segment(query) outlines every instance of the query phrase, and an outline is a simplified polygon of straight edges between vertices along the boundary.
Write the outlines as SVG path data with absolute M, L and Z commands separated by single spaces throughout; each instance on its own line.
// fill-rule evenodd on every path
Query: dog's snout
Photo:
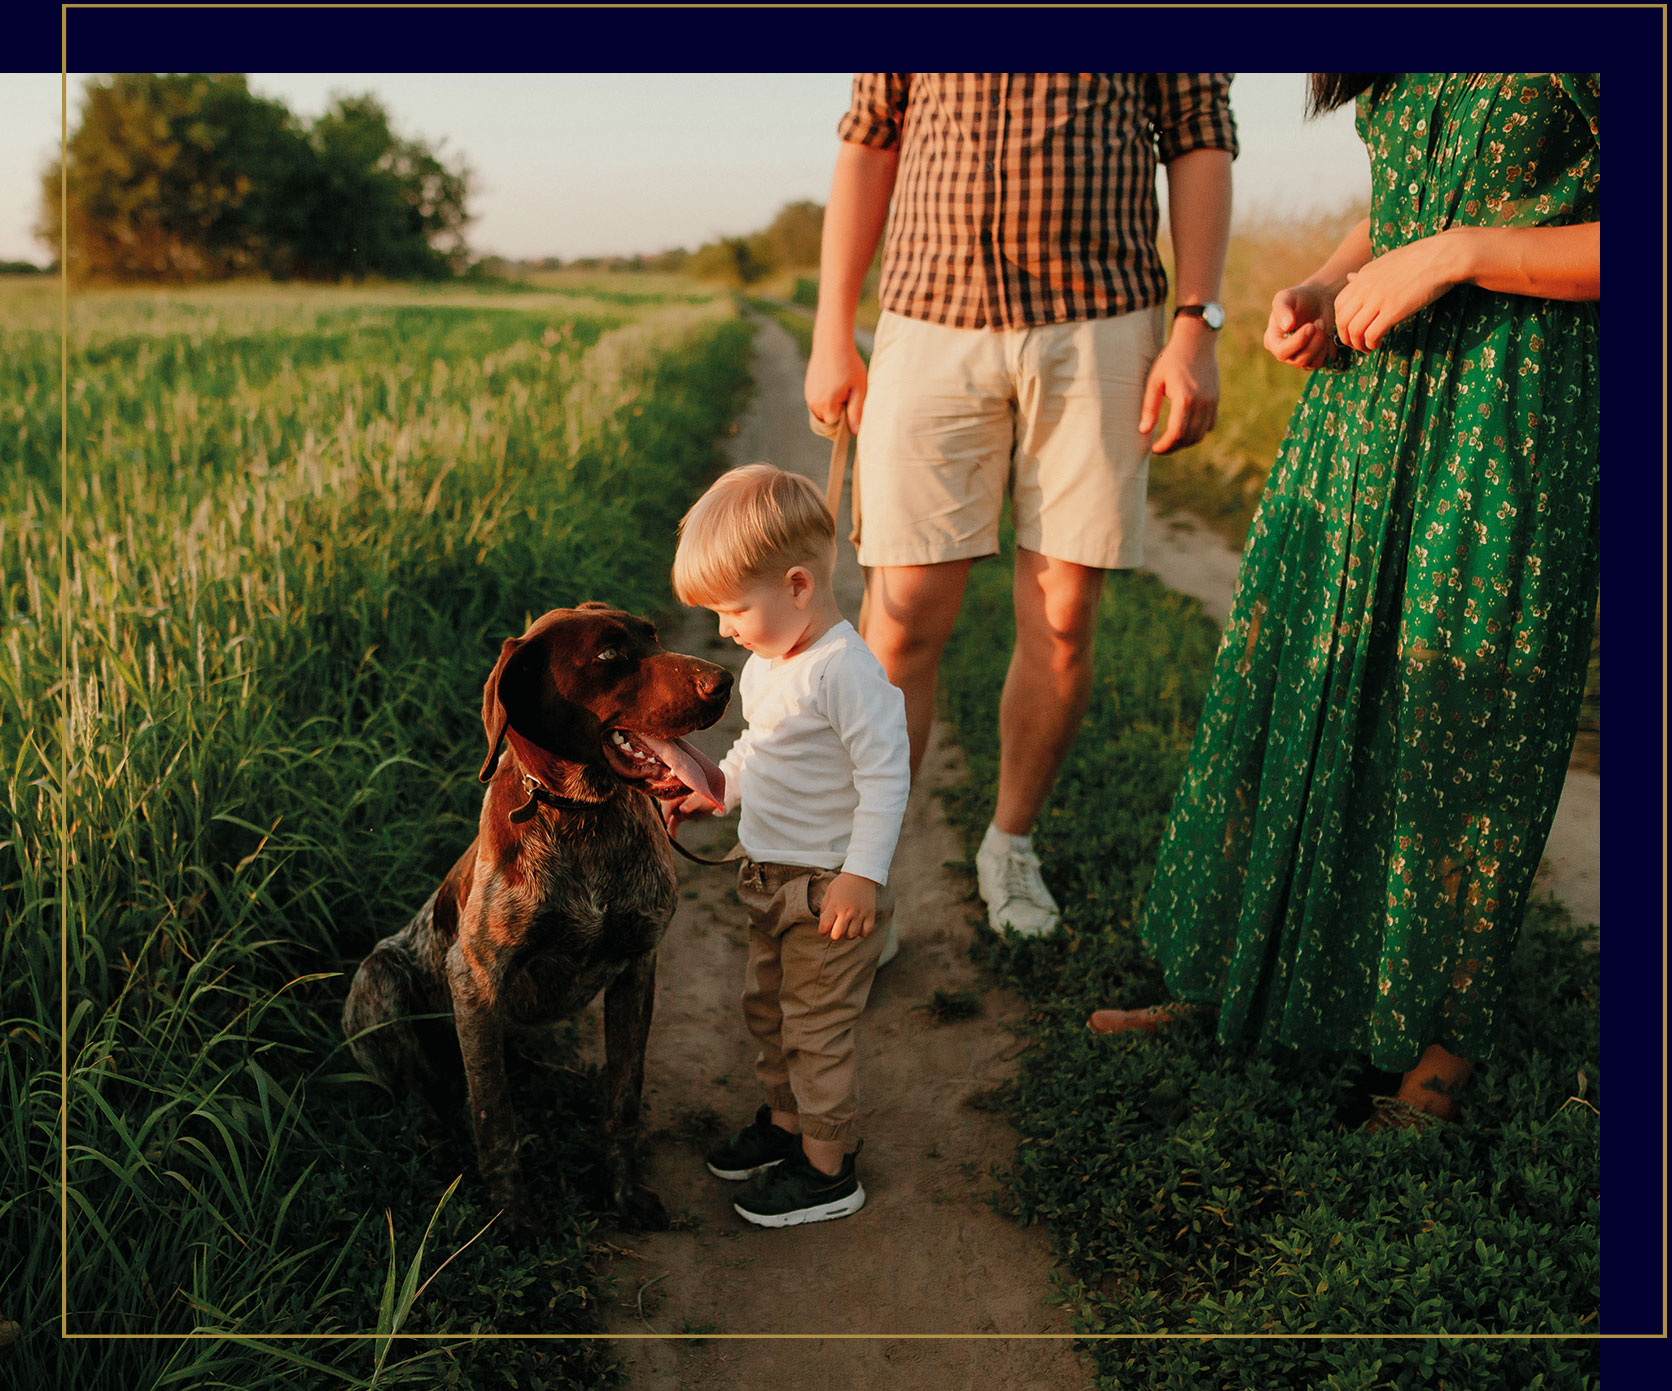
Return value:
M 695 682 L 696 689 L 703 698 L 709 700 L 722 700 L 729 699 L 733 683 L 733 675 L 726 669 L 714 664 L 704 664 L 704 668 L 698 672 Z

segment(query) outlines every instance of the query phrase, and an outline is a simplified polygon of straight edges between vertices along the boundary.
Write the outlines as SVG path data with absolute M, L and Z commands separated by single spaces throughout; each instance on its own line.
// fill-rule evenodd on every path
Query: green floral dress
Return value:
M 1222 645 L 1139 928 L 1176 999 L 1219 1006 L 1220 1041 L 1362 1052 L 1383 1069 L 1407 1071 L 1432 1042 L 1475 1062 L 1490 1057 L 1507 963 L 1563 784 L 1584 685 L 1598 584 L 1598 305 L 1494 293 L 1462 285 L 1389 333 L 1380 348 L 1311 375 L 1253 520 Z M 1597 74 L 1408 74 L 1374 102 L 1359 97 L 1357 125 L 1372 158 L 1371 244 L 1376 255 L 1454 225 L 1533 226 L 1600 221 Z

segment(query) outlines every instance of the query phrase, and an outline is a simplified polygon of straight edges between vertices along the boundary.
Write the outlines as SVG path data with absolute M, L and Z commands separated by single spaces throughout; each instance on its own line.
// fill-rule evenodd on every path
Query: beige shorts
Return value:
M 958 329 L 883 313 L 876 330 L 855 475 L 855 494 L 864 496 L 858 541 L 860 564 L 871 566 L 934 564 L 996 553 L 1002 501 L 1009 495 L 1017 545 L 1050 557 L 1098 568 L 1128 568 L 1140 565 L 1151 440 L 1137 428 L 1146 376 L 1165 339 L 1164 309 L 1158 306 L 1114 317 L 1014 330 Z

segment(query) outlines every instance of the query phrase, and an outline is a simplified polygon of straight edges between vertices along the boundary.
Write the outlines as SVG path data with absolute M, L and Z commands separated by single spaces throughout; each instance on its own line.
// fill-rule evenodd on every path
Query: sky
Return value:
M 333 93 L 374 93 L 384 102 L 399 133 L 437 144 L 448 158 L 462 157 L 475 173 L 468 240 L 476 253 L 525 258 L 651 253 L 759 230 L 787 201 L 826 201 L 837 146 L 836 123 L 847 105 L 851 74 L 588 74 L 250 74 L 250 86 L 308 119 L 321 113 Z M 1309 123 L 1302 118 L 1303 74 L 1239 73 L 1231 90 L 1242 150 L 1233 169 L 1237 216 L 1299 217 L 1368 202 L 1368 159 L 1354 132 L 1350 108 Z M 47 252 L 33 237 L 42 172 L 59 149 L 61 77 L 53 74 L 0 74 L 0 260 L 48 260 Z M 70 120 L 73 128 L 84 75 L 70 74 Z

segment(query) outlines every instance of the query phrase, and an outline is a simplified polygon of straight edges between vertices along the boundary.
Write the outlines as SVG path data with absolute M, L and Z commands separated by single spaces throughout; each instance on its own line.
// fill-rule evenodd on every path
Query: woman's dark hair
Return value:
M 1380 98 L 1392 83 L 1397 74 L 1387 73 L 1310 73 L 1309 77 L 1306 115 L 1310 118 L 1330 112 L 1351 101 L 1362 92 L 1369 90 L 1373 101 Z

